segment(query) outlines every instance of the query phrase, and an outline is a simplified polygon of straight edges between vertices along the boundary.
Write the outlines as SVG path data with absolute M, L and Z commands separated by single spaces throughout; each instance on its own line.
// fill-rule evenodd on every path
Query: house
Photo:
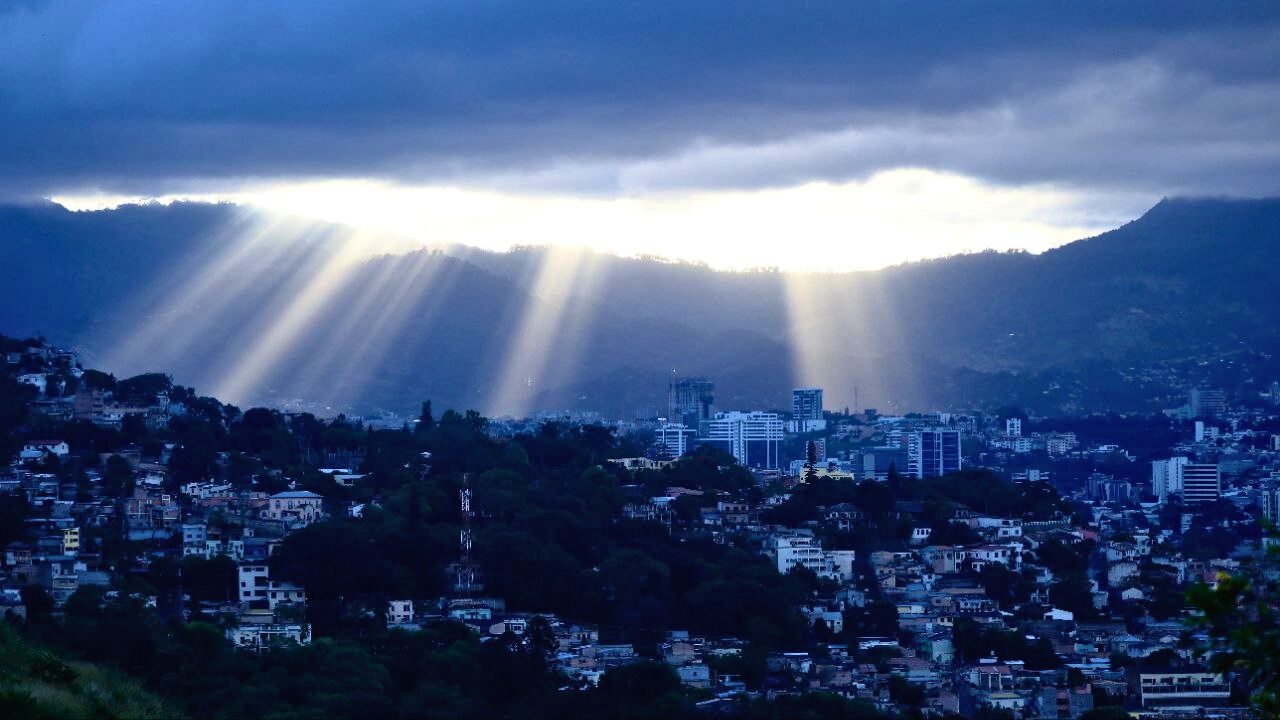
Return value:
M 47 392 L 47 386 L 48 382 L 47 375 L 43 373 L 26 373 L 18 376 L 17 381 L 21 384 L 28 385 L 37 388 L 42 395 Z
M 981 664 L 968 670 L 968 682 L 982 691 L 997 692 L 1011 690 L 1014 685 L 1014 678 L 1011 668 L 1005 663 L 990 662 L 983 660 Z
M 282 521 L 293 527 L 304 527 L 318 520 L 322 517 L 323 496 L 309 491 L 300 491 L 292 490 L 275 494 L 269 497 L 267 505 L 263 512 L 263 517 L 268 519 Z
M 1139 675 L 1139 692 L 1141 705 L 1145 709 L 1159 709 L 1171 712 L 1174 708 L 1195 711 L 1200 708 L 1225 706 L 1229 704 L 1230 686 L 1222 675 L 1208 672 L 1203 668 L 1174 668 L 1170 669 L 1144 668 Z
M 228 629 L 225 634 L 228 640 L 237 647 L 257 652 L 267 648 L 293 644 L 304 645 L 309 644 L 311 639 L 310 626 L 305 624 L 271 622 L 260 624 L 243 624 L 237 627 Z
M 390 600 L 388 604 L 386 619 L 387 625 L 397 625 L 411 623 L 414 618 L 414 605 L 412 600 Z
M 74 555 L 79 552 L 81 547 L 80 540 L 80 527 L 67 527 L 62 530 L 61 536 L 62 553 L 65 555 Z
M 46 455 L 52 455 L 62 459 L 67 457 L 70 453 L 70 447 L 66 441 L 61 439 L 33 439 L 24 443 L 23 448 L 23 454 L 39 453 L 34 457 L 42 457 Z
M 356 482 L 363 479 L 367 475 L 358 473 L 353 473 L 349 468 L 320 468 L 319 472 L 329 476 L 333 479 L 335 483 L 344 487 L 353 487 Z
M 245 563 L 238 566 L 239 599 L 242 604 L 253 604 L 259 607 L 265 602 L 267 608 L 273 611 L 283 605 L 305 605 L 305 590 L 301 587 L 290 583 L 273 581 L 270 578 L 269 566 L 263 563 Z
M 765 540 L 762 553 L 774 560 L 778 573 L 786 574 L 796 567 L 803 567 L 812 571 L 820 577 L 842 582 L 849 582 L 854 576 L 853 566 L 855 551 L 850 550 L 824 551 L 819 540 L 808 530 L 786 530 L 771 534 Z
M 1010 546 L 994 545 L 988 545 L 969 549 L 966 554 L 970 561 L 975 572 L 979 572 L 984 564 L 998 564 L 1007 567 L 1017 567 L 1018 553 L 1016 548 Z
M 1041 687 L 1039 698 L 1039 718 L 1057 718 L 1063 720 L 1074 720 L 1086 712 L 1093 709 L 1093 696 L 1091 686 L 1087 684 L 1079 687 L 1071 688 Z
M 676 670 L 682 684 L 695 688 L 702 689 L 709 689 L 712 684 L 711 672 L 709 667 L 703 663 L 692 663 L 687 665 L 679 666 Z

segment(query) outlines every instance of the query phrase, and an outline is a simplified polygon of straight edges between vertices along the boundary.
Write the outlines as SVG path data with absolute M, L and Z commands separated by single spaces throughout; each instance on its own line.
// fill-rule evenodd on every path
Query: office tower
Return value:
M 1019 418 L 1008 418 L 1006 421 L 1006 428 L 1005 435 L 1012 437 L 1020 437 L 1022 434 L 1022 420 Z
M 1273 483 L 1263 487 L 1262 492 L 1262 508 L 1264 517 L 1268 520 L 1275 524 L 1280 524 L 1280 485 Z
M 790 432 L 803 433 L 821 431 L 826 430 L 826 422 L 823 416 L 823 389 L 811 387 L 809 388 L 797 388 L 793 390 L 793 406 L 792 419 L 787 428 Z
M 1188 463 L 1182 469 L 1182 497 L 1186 504 L 1217 501 L 1221 494 L 1221 478 L 1218 464 Z
M 1223 390 L 1194 388 L 1189 391 L 1189 413 L 1191 418 L 1207 418 L 1214 417 L 1224 412 L 1226 408 L 1226 394 Z
M 909 463 L 906 451 L 895 447 L 878 447 L 862 454 L 862 477 L 869 479 L 887 480 L 890 469 L 903 475 L 908 474 Z
M 757 411 L 747 412 L 718 412 L 708 421 L 701 442 L 717 447 L 731 454 L 743 465 L 749 467 L 775 469 L 779 467 L 779 446 L 783 436 L 783 424 L 779 414 Z
M 1133 487 L 1128 481 L 1100 473 L 1092 473 L 1088 481 L 1088 488 L 1091 499 L 1104 502 L 1121 503 L 1129 502 L 1133 496 Z
M 655 440 L 654 445 L 666 459 L 675 459 L 687 453 L 689 438 L 694 432 L 682 423 L 674 422 L 663 422 L 655 431 Z
M 669 419 L 675 422 L 681 422 L 688 427 L 694 429 L 700 428 L 700 424 L 711 419 L 714 402 L 714 382 L 705 378 L 686 378 L 675 381 L 672 390 L 674 415 Z
M 818 462 L 821 463 L 825 461 L 828 457 L 827 453 L 826 440 L 825 438 L 820 438 L 809 442 L 813 447 L 815 456 Z
M 961 454 L 961 433 L 957 430 L 932 429 L 911 434 L 908 438 L 908 474 L 918 478 L 936 477 L 960 470 L 962 465 Z
M 1176 457 L 1165 460 L 1152 461 L 1152 492 L 1160 502 L 1166 502 L 1169 495 L 1181 493 L 1183 470 L 1189 461 L 1186 457 Z
M 797 388 L 793 390 L 793 405 L 792 409 L 793 417 L 798 420 L 823 420 L 823 389 L 814 387 L 809 388 Z

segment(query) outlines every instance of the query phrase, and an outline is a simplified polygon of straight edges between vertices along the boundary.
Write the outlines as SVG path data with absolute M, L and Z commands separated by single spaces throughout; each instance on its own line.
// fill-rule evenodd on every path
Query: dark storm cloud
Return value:
M 864 3 L 780 2 L 668 3 L 290 2 L 115 2 L 24 2 L 0 10 L 0 189 L 7 193 L 48 193 L 82 186 L 153 194 L 288 177 L 371 176 L 410 182 L 443 181 L 606 192 L 676 187 L 750 187 L 853 178 L 891 167 L 931 167 L 1009 183 L 1052 183 L 1179 192 L 1280 193 L 1280 5 L 1200 3 Z

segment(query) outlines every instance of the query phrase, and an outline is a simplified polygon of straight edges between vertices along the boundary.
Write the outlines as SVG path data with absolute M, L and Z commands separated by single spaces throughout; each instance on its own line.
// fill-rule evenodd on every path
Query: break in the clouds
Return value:
M 0 191 L 10 196 L 97 191 L 157 195 L 188 191 L 221 191 L 255 183 L 341 177 L 425 185 L 444 184 L 519 192 L 613 194 L 791 187 L 814 181 L 846 183 L 898 168 L 928 169 L 996 184 L 1161 194 L 1272 194 L 1280 191 L 1280 9 L 1275 3 L 1113 3 L 467 2 L 108 2 L 27 0 L 0 11 Z

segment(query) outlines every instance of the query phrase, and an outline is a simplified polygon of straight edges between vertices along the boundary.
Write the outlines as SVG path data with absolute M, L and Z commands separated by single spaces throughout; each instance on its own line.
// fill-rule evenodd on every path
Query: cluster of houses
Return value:
M 751 537 L 782 573 L 800 565 L 839 586 L 802 609 L 811 622 L 839 635 L 850 612 L 873 596 L 894 603 L 897 634 L 826 645 L 818 651 L 787 653 L 771 659 L 770 693 L 819 689 L 893 706 L 889 674 L 922 687 L 926 712 L 971 712 L 980 705 L 1010 711 L 1017 717 L 1077 717 L 1098 704 L 1120 706 L 1137 716 L 1247 716 L 1247 691 L 1236 678 L 1208 672 L 1199 650 L 1208 638 L 1185 622 L 1193 613 L 1182 597 L 1192 583 L 1216 584 L 1223 573 L 1240 572 L 1275 540 L 1258 536 L 1257 525 L 1280 520 L 1280 437 L 1271 433 L 1279 414 L 1267 407 L 1229 411 L 1224 407 L 1195 420 L 1179 415 L 1187 434 L 1159 456 L 1129 451 L 1114 442 L 1083 441 L 1072 431 L 1023 432 L 1022 420 L 939 414 L 833 422 L 821 449 L 852 439 L 862 448 L 820 461 L 795 460 L 785 472 L 755 471 L 762 486 L 792 488 L 815 477 L 854 481 L 887 479 L 893 466 L 922 478 L 912 444 L 932 428 L 961 434 L 966 445 L 964 467 L 985 467 L 1018 483 L 1050 483 L 1077 508 L 1076 514 L 1034 518 L 992 517 L 959 506 L 950 522 L 966 526 L 980 540 L 962 545 L 932 543 L 930 527 L 912 527 L 907 546 L 868 553 L 869 577 L 852 577 L 853 558 L 822 546 L 822 536 L 856 529 L 866 518 L 850 503 L 821 508 L 820 520 L 800 529 L 763 526 L 764 512 L 788 499 L 783 493 L 753 505 L 735 497 L 671 486 L 664 494 L 626 505 L 626 517 L 665 523 L 675 531 Z M 1048 648 L 1062 665 L 1051 670 L 1029 670 L 1023 657 L 959 658 L 953 629 L 959 618 L 984 629 L 1009 631 Z M 1087 551 L 1083 608 L 1056 607 L 1054 587 L 1061 581 L 1037 553 L 1046 544 Z M 1016 604 L 990 597 L 980 578 L 984 567 L 996 564 L 1012 572 L 1027 590 Z M 692 528 L 678 520 L 675 500 L 695 494 L 703 506 Z M 632 472 L 664 469 L 673 459 L 648 457 L 614 461 Z M 917 503 L 898 502 L 893 514 L 907 520 L 922 515 Z M 734 677 L 721 684 L 712 672 L 712 688 L 735 693 Z M 724 652 L 725 639 L 705 639 L 706 652 Z M 1194 542 L 1207 532 L 1222 541 L 1212 547 Z M 875 650 L 877 663 L 865 662 L 868 650 Z
M 823 587 L 801 607 L 817 643 L 768 656 L 763 686 L 729 670 L 749 647 L 739 638 L 698 637 L 680 629 L 667 631 L 656 652 L 689 687 L 706 691 L 711 705 L 747 692 L 778 695 L 818 690 L 869 701 L 885 710 L 916 703 L 925 714 L 972 713 L 980 706 L 1005 710 L 1020 718 L 1075 718 L 1103 703 L 1150 716 L 1245 715 L 1238 684 L 1204 669 L 1182 608 L 1159 620 L 1148 610 L 1157 597 L 1238 569 L 1262 544 L 1246 541 L 1219 555 L 1192 552 L 1181 540 L 1208 508 L 1227 503 L 1239 512 L 1213 521 L 1226 531 L 1277 516 L 1280 437 L 1261 442 L 1256 427 L 1273 418 L 1223 415 L 1197 422 L 1194 437 L 1170 449 L 1170 463 L 1153 466 L 1151 483 L 1097 471 L 1073 488 L 1063 488 L 1084 512 L 1045 518 L 991 516 L 958 505 L 949 519 L 972 543 L 935 542 L 935 527 L 910 526 L 907 541 L 860 555 L 853 550 L 824 546 L 824 539 L 857 529 L 868 520 L 854 504 L 821 507 L 818 519 L 796 528 L 762 522 L 800 484 L 821 477 L 836 481 L 886 480 L 895 467 L 926 478 L 930 468 L 959 469 L 962 437 L 981 448 L 967 459 L 1025 484 L 1062 479 L 1063 468 L 1095 458 L 1139 462 L 1115 444 L 1082 444 L 1072 432 L 1024 433 L 1016 417 L 997 427 L 971 416 L 918 416 L 832 423 L 824 444 L 857 441 L 863 450 L 796 466 L 755 470 L 760 486 L 775 489 L 763 502 L 679 487 L 625 506 L 622 517 L 664 524 L 673 532 L 748 540 L 781 573 L 812 571 Z M 0 492 L 20 495 L 42 512 L 27 520 L 34 542 L 11 542 L 0 557 L 0 614 L 25 615 L 21 587 L 40 587 L 61 607 L 81 586 L 110 584 L 96 549 L 81 542 L 86 529 L 116 527 L 130 540 L 150 541 L 151 555 L 226 557 L 237 565 L 236 594 L 179 611 L 226 617 L 227 641 L 251 651 L 312 640 L 305 618 L 306 589 L 272 577 L 268 559 L 285 536 L 328 516 L 324 497 L 298 488 L 267 494 L 211 479 L 177 486 L 169 478 L 170 448 L 146 460 L 136 447 L 113 454 L 128 463 L 133 489 L 123 498 L 92 492 L 42 469 L 49 458 L 65 458 L 77 450 L 63 437 L 29 439 L 0 471 Z M 535 616 L 508 610 L 501 598 L 392 598 L 383 613 L 388 627 L 412 631 L 445 618 L 467 624 L 483 637 L 524 634 Z M 594 684 L 610 668 L 644 659 L 633 645 L 601 642 L 599 629 L 543 615 L 556 639 L 555 664 L 569 676 Z M 110 425 L 131 414 L 158 428 L 185 409 L 163 398 L 145 407 L 124 407 L 103 393 L 88 390 L 65 397 L 38 397 L 42 414 Z M 1089 549 L 1086 614 L 1054 604 L 1057 577 L 1039 551 L 1048 545 Z M 985 631 L 1009 631 L 1058 658 L 1048 669 L 1026 657 L 965 657 L 956 644 L 959 623 Z M 78 371 L 73 355 L 47 349 L 5 359 L 23 371 L 45 362 L 44 371 L 14 373 L 21 382 L 47 390 L 56 372 Z M 879 636 L 853 637 L 846 625 L 874 603 L 891 606 L 895 623 Z M 983 581 L 984 568 L 1003 567 L 1026 585 L 1028 595 L 1015 601 L 991 596 Z M 674 461 L 668 456 L 613 460 L 628 471 L 659 470 Z M 898 502 L 890 514 L 908 526 L 925 513 L 919 503 Z M 691 495 L 701 506 L 693 522 L 678 519 L 677 500 Z M 364 477 L 346 466 L 321 470 L 348 486 Z M 83 469 L 89 486 L 101 486 L 110 457 L 102 457 L 98 467 Z

